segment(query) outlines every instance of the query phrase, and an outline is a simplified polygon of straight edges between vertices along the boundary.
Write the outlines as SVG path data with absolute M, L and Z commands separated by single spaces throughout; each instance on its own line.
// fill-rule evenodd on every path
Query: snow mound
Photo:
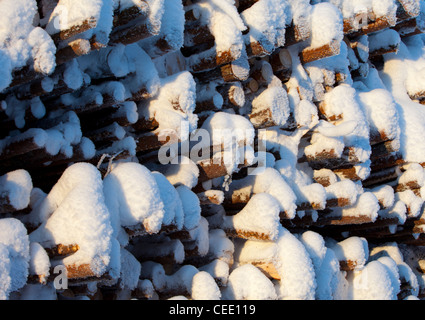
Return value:
M 277 268 L 281 278 L 276 287 L 279 299 L 290 299 L 313 300 L 315 297 L 315 293 L 317 285 L 313 264 L 308 252 L 302 243 L 298 240 L 296 236 L 290 233 L 287 229 L 280 227 L 278 239 L 276 242 L 277 246 L 277 258 L 278 264 Z
M 7 218 L 3 219 L 0 219 L 0 243 L 2 255 L 2 260 L 0 264 L 4 268 L 5 274 L 2 278 L 0 294 L 7 297 L 10 292 L 16 291 L 25 286 L 29 274 L 30 250 L 30 243 L 25 226 L 18 220 L 14 218 Z
M 10 172 L 0 177 L 0 194 L 7 195 L 7 205 L 11 207 L 10 209 L 15 211 L 20 210 L 27 208 L 30 202 L 30 198 L 33 187 L 32 180 L 30 174 L 25 170 L 15 170 L 17 171 Z
M 256 267 L 250 264 L 246 264 L 235 269 L 230 274 L 227 286 L 223 293 L 223 300 L 277 300 L 277 295 L 273 283 Z
M 42 223 L 37 229 L 30 234 L 30 241 L 39 243 L 45 248 L 52 248 L 59 245 L 70 246 L 78 246 L 78 252 L 55 262 L 77 269 L 87 264 L 94 275 L 99 276 L 105 273 L 110 262 L 113 238 L 109 211 L 106 205 L 103 190 L 103 185 L 100 173 L 93 165 L 86 163 L 78 163 L 69 167 L 49 193 L 45 199 L 34 208 L 31 214 Z
M 148 233 L 157 233 L 161 227 L 164 214 L 164 204 L 158 196 L 159 189 L 155 179 L 150 171 L 141 164 L 128 162 L 119 163 L 113 167 L 111 171 L 105 178 L 103 183 L 106 200 L 111 214 L 119 216 L 121 225 L 129 228 L 142 224 Z
M 32 61 L 34 70 L 47 75 L 52 73 L 56 66 L 55 58 L 56 48 L 53 41 L 44 29 L 38 27 L 34 27 L 33 23 L 38 11 L 36 1 L 32 0 L 24 0 L 14 1 L 9 0 L 1 2 L 0 9 L 4 14 L 0 27 L 0 37 L 1 41 L 0 52 L 0 59 L 3 67 L 1 72 L 0 91 L 8 87 L 12 80 L 11 72 L 24 67 Z

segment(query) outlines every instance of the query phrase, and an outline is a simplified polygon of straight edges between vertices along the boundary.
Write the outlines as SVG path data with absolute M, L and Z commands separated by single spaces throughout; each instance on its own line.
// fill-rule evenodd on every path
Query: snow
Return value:
M 234 255 L 236 262 L 234 265 L 235 267 L 246 264 L 252 264 L 254 265 L 263 263 L 270 264 L 274 266 L 278 264 L 277 255 L 277 245 L 271 241 L 251 240 L 235 239 L 234 242 L 235 248 Z
M 125 54 L 125 46 L 121 44 L 112 47 L 108 53 L 108 60 L 107 58 L 108 65 L 113 74 L 118 77 L 122 77 L 126 76 L 129 72 L 129 65 L 127 56 Z M 80 61 L 84 61 L 89 56 L 84 56 L 80 58 Z M 107 50 L 103 50 L 98 53 L 106 51 Z
M 326 117 L 343 115 L 343 122 L 350 121 L 355 121 L 357 125 L 351 133 L 344 136 L 344 144 L 347 146 L 356 146 L 355 151 L 355 155 L 361 163 L 370 159 L 371 149 L 369 141 L 369 128 L 364 109 L 362 107 L 358 102 L 356 91 L 349 84 L 342 84 L 325 94 L 324 101 Z
M 66 68 L 63 74 L 63 80 L 68 87 L 75 90 L 81 88 L 84 82 L 84 77 L 82 71 L 79 66 L 77 60 L 73 60 L 66 64 Z
M 165 257 L 171 255 L 177 264 L 182 264 L 185 258 L 185 254 L 183 245 L 181 241 L 177 239 L 172 240 L 167 238 L 161 242 L 157 242 L 149 243 L 149 245 L 144 245 L 141 243 L 135 242 L 135 244 L 128 247 L 131 253 L 140 259 L 146 260 L 148 256 L 149 257 Z
M 183 227 L 188 230 L 194 229 L 199 224 L 201 217 L 201 210 L 200 203 L 199 199 L 195 193 L 185 185 L 181 185 L 176 188 L 181 200 L 184 214 L 184 218 Z
M 199 271 L 193 278 L 192 282 L 191 293 L 192 299 L 197 300 L 220 300 L 222 295 L 220 290 L 214 279 L 208 272 L 204 271 Z
M 109 81 L 102 84 L 98 87 L 100 93 L 107 94 L 109 94 L 115 101 L 120 102 L 124 101 L 125 99 L 125 87 L 121 82 L 115 81 Z M 130 104 L 134 104 L 134 102 L 130 101 L 128 103 L 124 103 L 121 105 Z
M 298 238 L 303 244 L 308 252 L 315 268 L 316 272 L 320 269 L 321 264 L 322 264 L 326 254 L 327 250 L 323 237 L 319 234 L 315 232 L 311 231 L 306 231 Z
M 289 103 L 286 91 L 281 87 L 269 87 L 255 98 L 252 102 L 252 113 L 255 114 L 259 113 L 260 114 L 267 112 L 271 113 L 271 119 L 275 125 L 279 126 L 283 126 L 286 122 L 289 116 L 290 111 L 289 108 Z M 263 124 L 261 123 L 257 123 L 255 118 L 251 118 L 251 122 L 256 126 Z
M 125 227 L 133 227 L 142 224 L 148 233 L 157 233 L 161 227 L 164 214 L 164 205 L 159 197 L 158 199 L 159 189 L 155 179 L 150 171 L 144 166 L 138 163 L 124 162 L 114 166 L 103 182 L 103 187 L 108 208 L 112 215 L 118 215 L 120 218 L 120 224 Z M 145 196 L 140 197 L 141 193 Z
M 4 53 L 0 51 L 0 62 L 3 67 L 4 65 L 4 70 L 2 67 L 1 75 L 0 73 L 1 77 L 0 88 L 3 90 L 8 87 L 11 82 L 12 82 L 12 78 L 11 73 L 13 68 L 8 56 Z M 3 106 L 4 108 L 4 103 Z
M 307 100 L 302 100 L 295 106 L 294 111 L 294 117 L 299 126 L 304 127 L 311 127 L 317 120 L 317 109 L 315 105 L 309 101 Z
M 353 287 L 349 297 L 355 300 L 396 300 L 397 288 L 393 281 L 393 273 L 382 263 L 378 261 L 372 261 L 367 264 L 363 270 L 353 273 L 349 279 L 350 287 Z
M 245 30 L 246 28 L 234 5 L 226 0 L 204 1 L 197 2 L 194 6 L 199 9 L 201 26 L 207 26 L 210 32 L 214 37 L 214 45 L 210 48 L 202 52 L 192 55 L 186 59 L 188 66 L 195 66 L 194 70 L 199 71 L 197 67 L 205 59 L 209 60 L 213 56 L 222 57 L 220 56 L 231 57 L 236 60 L 242 57 L 246 56 L 244 40 L 241 31 Z M 189 37 L 189 41 L 185 40 L 185 46 L 192 46 L 193 44 Z
M 126 99 L 137 93 L 141 89 L 146 91 L 149 96 L 154 96 L 158 92 L 160 85 L 160 79 L 158 73 L 158 71 L 149 55 L 137 44 L 128 44 L 124 50 L 128 65 L 127 67 L 129 74 L 122 82 L 126 89 Z M 121 68 L 118 64 L 121 64 L 119 60 L 114 60 L 109 62 L 113 65 L 113 70 Z
M 247 80 L 249 76 L 250 71 L 250 67 L 249 62 L 246 56 L 246 54 L 241 54 L 243 55 L 239 58 L 231 62 L 231 66 L 233 74 L 239 79 L 242 81 Z
M 394 202 L 395 202 L 394 189 L 388 185 L 382 185 L 384 186 L 379 186 L 369 190 L 371 192 L 375 195 L 383 208 L 388 208 L 392 206 L 393 206 Z
M 392 0 L 387 0 L 383 1 L 373 0 L 372 3 L 372 9 L 375 14 L 379 17 L 390 16 L 390 17 L 395 16 L 397 8 L 397 4 Z
M 417 48 L 418 43 L 414 47 L 414 43 L 420 39 L 414 37 L 412 41 L 412 46 L 408 47 L 402 42 L 400 45 L 398 53 L 389 53 L 385 58 L 385 64 L 383 69 L 380 73 L 381 78 L 386 87 L 393 93 L 400 119 L 400 128 L 401 132 L 400 139 L 400 150 L 407 162 L 422 162 L 424 158 L 424 151 L 419 142 L 423 139 L 423 128 L 421 119 L 424 117 L 423 111 L 420 105 L 409 98 L 408 92 L 415 93 L 419 84 L 423 82 L 414 74 L 416 69 L 421 70 L 422 61 L 421 54 Z M 417 64 L 413 67 L 413 61 Z
M 316 297 L 318 300 L 322 300 L 339 299 L 339 288 L 344 285 L 345 278 L 343 281 L 340 277 L 341 273 L 339 267 L 339 262 L 335 255 L 333 250 L 327 248 L 325 256 L 319 268 L 316 272 L 316 283 L 317 281 Z
M 158 263 L 152 261 L 148 261 L 146 262 L 141 263 L 141 269 L 140 278 L 143 279 L 150 279 L 153 285 L 156 290 L 166 287 L 165 271 L 162 265 Z
M 420 300 L 419 298 L 413 295 L 410 295 L 408 296 L 402 300 L 407 300 L 411 301 L 409 300 L 415 301 Z
M 360 194 L 356 202 L 352 205 L 346 207 L 340 208 L 335 208 L 332 215 L 350 217 L 363 217 L 373 222 L 377 220 L 379 208 L 380 209 L 378 200 L 374 194 L 370 192 L 365 192 Z
M 46 110 L 44 105 L 38 96 L 35 98 L 31 99 L 30 103 L 32 104 L 30 106 L 31 112 L 35 118 L 40 119 L 44 117 L 46 113 Z
M 271 195 L 266 193 L 258 193 L 253 195 L 246 205 L 239 213 L 234 216 L 225 216 L 223 227 L 232 229 L 241 230 L 243 234 L 247 234 L 246 238 L 250 238 L 250 234 L 253 234 L 254 239 L 258 233 L 260 236 L 270 240 L 276 240 L 278 233 L 280 206 L 279 202 Z
M 0 177 L 0 194 L 7 195 L 8 203 L 16 210 L 20 210 L 24 209 L 29 205 L 31 193 L 33 186 L 32 180 L 30 174 L 26 170 L 20 169 L 8 173 Z
M 45 75 L 48 75 L 52 73 L 56 66 L 55 58 L 56 48 L 48 34 L 41 28 L 36 27 L 28 35 L 27 42 L 31 49 L 31 56 L 34 61 L 34 65 L 33 66 L 36 71 L 41 73 Z
M 30 242 L 30 256 L 29 275 L 36 275 L 40 276 L 42 282 L 45 283 L 50 274 L 50 261 L 48 255 L 44 249 L 39 243 L 35 242 Z
M 185 301 L 186 300 L 190 300 L 184 296 L 180 295 L 177 296 L 174 296 L 168 299 L 169 300 L 177 300 L 177 301 L 181 300 Z
M 310 17 L 312 10 L 310 3 L 306 0 L 288 0 L 289 6 L 287 12 L 287 18 L 288 24 L 292 20 L 293 24 L 297 27 L 301 39 L 305 39 L 309 37 L 311 30 L 311 24 Z
M 47 135 L 45 130 L 38 128 L 31 128 L 21 134 L 13 135 L 9 136 L 2 140 L 0 140 L 0 151 L 1 151 L 0 155 L 7 155 L 4 151 L 4 149 L 8 147 L 10 144 L 22 141 L 26 139 L 31 139 L 36 146 L 40 147 L 40 148 L 45 146 L 47 141 Z
M 298 50 L 292 46 L 288 48 L 290 54 L 292 62 L 292 74 L 290 80 L 286 84 L 289 93 L 292 89 L 296 90 L 296 94 L 300 100 L 307 100 L 312 101 L 314 93 L 313 90 L 313 85 L 312 81 L 301 63 L 300 59 L 298 55 Z
M 396 242 L 389 242 L 376 247 L 372 248 L 370 256 L 371 256 L 371 260 L 377 260 L 383 257 L 390 257 L 397 265 L 400 283 L 408 283 L 411 289 L 412 295 L 417 296 L 419 288 L 418 290 L 419 285 L 417 276 L 414 273 L 408 263 L 410 261 L 409 257 L 411 252 L 406 246 L 402 245 L 399 246 Z
M 371 137 L 383 137 L 389 140 L 399 139 L 400 137 L 399 115 L 397 109 L 394 99 L 390 92 L 384 89 L 376 89 L 366 92 L 361 92 L 358 94 L 359 98 L 365 109 L 369 125 Z
M 136 288 L 138 284 L 141 270 L 141 264 L 136 259 L 127 249 L 121 248 L 120 253 L 120 259 L 121 263 L 120 272 L 120 287 L 125 288 L 132 290 Z
M 326 192 L 326 197 L 328 200 L 331 199 L 347 199 L 349 204 L 353 204 L 356 202 L 358 195 L 358 189 L 355 183 L 350 180 L 342 180 L 344 181 L 340 181 L 336 182 L 325 188 Z
M 272 282 L 256 267 L 250 264 L 246 264 L 235 269 L 230 273 L 227 286 L 223 293 L 223 300 L 276 300 L 277 296 Z
M 329 137 L 338 137 L 345 136 L 350 134 L 355 130 L 357 125 L 355 121 L 345 121 L 341 124 L 335 125 L 329 122 L 327 122 L 323 120 L 319 120 L 319 122 L 318 123 L 314 129 L 318 131 L 322 136 Z
M 371 170 L 370 166 L 371 164 L 371 160 L 368 160 L 363 163 L 358 164 L 353 166 L 355 173 L 361 180 L 365 180 L 366 179 L 370 176 Z
M 385 49 L 397 49 L 401 41 L 399 33 L 394 30 L 390 29 L 386 29 L 378 33 L 371 35 L 369 39 L 369 51 L 372 53 L 382 48 Z
M 168 136 L 175 136 L 181 141 L 188 140 L 190 134 L 197 126 L 198 116 L 193 114 L 195 106 L 196 85 L 192 76 L 189 72 L 183 72 L 160 80 L 160 87 L 159 94 L 149 102 L 147 106 L 139 106 L 139 108 L 148 108 L 141 111 L 147 119 L 154 119 L 160 124 L 156 132 L 164 138 Z
M 377 261 L 383 264 L 389 272 L 391 279 L 393 291 L 392 301 L 397 299 L 397 295 L 400 291 L 400 282 L 398 268 L 397 264 L 392 258 L 388 257 L 382 257 L 376 260 Z
M 195 162 L 188 157 L 184 156 L 180 156 L 172 159 L 170 164 L 166 164 L 159 169 L 162 173 L 169 181 L 173 185 L 176 187 L 180 185 L 184 185 L 190 188 L 195 187 L 198 183 L 199 169 Z
M 328 2 L 333 3 L 339 7 L 343 14 L 343 18 L 350 18 L 355 16 L 355 14 L 361 13 L 365 14 L 371 11 L 378 17 L 388 16 L 392 16 L 396 14 L 397 7 L 393 0 L 387 0 L 383 1 L 375 0 L 365 0 L 353 2 L 349 0 L 332 0 Z M 361 20 L 359 21 L 355 21 L 358 25 Z M 356 25 L 357 30 L 360 26 Z
M 320 3 L 313 6 L 312 10 L 311 21 L 311 47 L 315 48 L 318 47 L 329 44 L 333 41 L 341 42 L 343 37 L 343 21 L 341 13 L 333 4 L 329 3 Z
M 297 204 L 307 203 L 311 204 L 317 208 L 324 208 L 326 205 L 326 191 L 321 184 L 315 183 L 310 184 L 306 185 L 302 185 L 301 182 L 299 187 L 296 186 L 296 182 L 291 184 L 293 190 L 297 196 Z
M 126 101 L 122 103 L 121 103 L 117 113 L 115 114 L 118 116 L 122 116 L 126 118 L 129 122 L 131 124 L 135 124 L 137 121 L 139 116 L 137 110 L 137 106 L 135 102 L 131 101 Z
M 12 80 L 11 74 L 13 70 L 21 68 L 34 61 L 33 67 L 37 71 L 47 75 L 52 73 L 56 66 L 55 58 L 56 48 L 52 40 L 46 32 L 42 29 L 33 25 L 33 21 L 37 13 L 37 3 L 33 0 L 25 0 L 13 1 L 10 0 L 1 2 L 0 7 L 1 12 L 4 12 L 4 16 L 0 25 L 0 39 L 2 44 L 0 47 L 0 60 L 3 67 L 1 72 L 0 91 L 8 87 Z
M 52 155 L 56 155 L 61 152 L 66 154 L 67 149 L 69 149 L 71 145 L 75 145 L 81 142 L 82 138 L 82 132 L 80 124 L 80 120 L 74 111 L 69 111 L 60 115 L 61 122 L 55 126 L 51 128 L 46 130 L 47 135 L 47 139 L 46 143 L 45 148 L 48 153 Z M 66 155 L 69 157 L 72 155 Z
M 286 13 L 288 4 L 284 1 L 278 0 L 268 0 L 264 1 L 259 1 L 241 13 L 241 16 L 245 24 L 249 29 L 249 33 L 245 36 L 247 44 L 257 41 L 261 43 L 267 52 L 272 52 L 275 47 L 283 46 L 285 42 L 285 28 L 288 23 Z
M 14 120 L 16 126 L 21 129 L 24 128 L 25 124 L 25 114 L 26 110 L 28 107 L 28 103 L 24 101 L 20 101 L 14 96 L 9 96 L 6 100 L 5 102 L 6 106 L 5 112 L 10 118 Z
M 5 276 L 1 277 L 2 281 L 0 283 L 1 293 L 7 297 L 10 292 L 18 290 L 25 286 L 29 274 L 30 250 L 30 243 L 25 226 L 18 220 L 14 218 L 5 218 L 0 220 L 0 249 L 1 255 L 0 264 L 5 272 Z
M 128 136 L 118 141 L 114 141 L 111 146 L 106 148 L 101 151 L 103 155 L 104 154 L 113 155 L 111 156 L 117 155 L 122 152 L 127 152 L 131 156 L 135 156 L 136 152 L 136 143 L 135 139 L 131 136 Z
M 248 197 L 252 194 L 266 193 L 274 197 L 279 204 L 281 211 L 286 213 L 290 217 L 295 216 L 296 204 L 296 195 L 282 176 L 275 168 L 265 168 L 263 172 L 257 175 L 248 176 L 244 179 L 234 181 L 230 186 L 230 191 L 248 187 Z
M 57 300 L 58 298 L 56 290 L 53 285 L 53 284 L 44 285 L 40 284 L 28 284 L 21 290 L 19 300 Z
M 217 283 L 220 283 L 225 286 L 227 285 L 229 274 L 229 265 L 225 262 L 221 260 L 217 259 L 215 259 L 210 263 L 200 267 L 199 268 L 200 271 L 204 271 L 209 273 L 214 279 L 216 279 Z
M 197 268 L 191 265 L 184 265 L 179 269 L 172 275 L 167 279 L 167 286 L 182 286 L 186 289 L 189 294 L 192 294 L 193 284 L 195 277 L 199 272 Z M 203 284 L 205 284 L 205 278 L 208 278 L 205 272 L 200 278 L 202 287 L 202 280 L 204 280 Z M 202 296 L 205 292 L 203 291 L 198 293 Z M 208 284 L 212 285 L 212 282 L 208 280 Z M 197 288 L 200 292 L 199 287 Z M 212 293 L 214 293 L 215 289 Z M 199 292 L 195 292 L 195 294 Z
M 329 182 L 324 186 L 329 186 L 338 181 L 338 179 L 336 175 L 332 170 L 324 168 L 323 168 L 319 170 L 314 170 L 313 176 L 314 180 L 319 181 L 324 180 Z
M 164 17 L 164 4 L 165 0 L 147 0 L 146 2 L 148 5 L 148 29 L 154 34 L 158 34 L 160 31 L 163 15 Z
M 201 9 L 201 19 L 204 24 L 208 25 L 210 32 L 214 35 L 216 48 L 217 52 L 225 51 L 230 48 L 240 55 L 243 47 L 243 41 L 241 31 L 246 30 L 246 27 L 238 13 L 235 6 L 233 5 L 231 1 L 223 0 L 204 1 L 197 2 Z
M 324 98 L 324 90 L 320 87 L 327 86 L 334 87 L 336 83 L 335 76 L 337 72 L 341 73 L 344 77 L 343 83 L 348 84 L 352 84 L 352 80 L 350 72 L 350 50 L 345 42 L 340 42 L 339 54 L 305 64 L 305 70 L 308 72 L 313 88 L 319 88 L 319 90 L 315 90 L 315 94 L 314 98 L 321 102 Z
M 102 180 L 99 172 L 94 166 L 87 163 L 78 163 L 69 167 L 49 193 L 31 212 L 35 220 L 43 223 L 29 235 L 30 241 L 39 243 L 45 248 L 51 248 L 58 244 L 79 246 L 79 250 L 72 255 L 62 259 L 62 263 L 66 265 L 79 265 L 88 264 L 95 275 L 100 275 L 104 273 L 109 262 L 113 239 L 111 238 L 112 230 L 109 211 L 105 203 Z
M 81 26 L 84 23 L 89 23 L 90 28 L 79 35 L 85 39 L 91 39 L 94 35 L 97 41 L 106 44 L 108 41 L 109 35 L 112 29 L 113 21 L 113 10 L 114 0 L 109 0 L 103 1 L 99 0 L 81 1 L 60 0 L 57 5 L 49 16 L 46 26 L 46 31 L 51 35 L 59 33 L 62 31 Z
M 416 163 L 410 163 L 407 168 L 405 172 L 399 177 L 398 182 L 400 184 L 406 184 L 410 182 L 414 182 L 420 187 L 424 186 L 425 180 L 425 174 L 424 169 L 420 164 Z
M 9 258 L 9 251 L 6 245 L 2 244 L 0 244 L 0 300 L 5 300 L 9 297 L 9 293 L 13 290 L 11 290 L 11 278 L 10 273 L 11 265 L 11 261 Z
M 412 289 L 410 291 L 413 296 L 418 296 L 421 289 L 424 285 L 424 278 L 420 271 L 421 269 L 421 260 L 418 260 L 424 255 L 422 249 L 416 250 L 412 246 L 401 244 L 396 248 L 399 249 L 399 253 L 404 260 L 398 263 L 399 271 L 400 275 L 400 279 L 402 283 L 408 283 Z
M 233 254 L 235 249 L 234 244 L 225 234 L 224 230 L 220 229 L 209 229 L 209 252 L 208 254 L 213 256 L 229 264 L 233 264 Z
M 141 0 L 114 0 L 114 10 L 120 10 L 121 12 L 134 6 L 136 6 L 140 9 L 139 10 L 143 12 L 147 10 L 148 8 L 148 4 L 145 2 Z
M 395 193 L 395 197 L 396 201 L 400 200 L 404 203 L 405 203 L 408 209 L 407 216 L 410 217 L 416 217 L 420 214 L 421 208 L 424 202 L 424 201 L 421 197 L 416 196 L 412 190 L 409 189 L 404 191 Z
M 190 239 L 192 239 L 193 244 L 196 248 L 197 254 L 202 257 L 206 256 L 208 254 L 209 248 L 209 235 L 208 231 L 209 229 L 209 225 L 208 221 L 205 217 L 201 217 L 197 227 L 193 229 L 188 231 Z
M 120 276 L 121 264 L 121 246 L 128 244 L 123 242 L 117 235 L 116 239 L 114 234 L 112 234 L 110 257 L 109 262 L 107 266 L 107 273 L 111 278 L 110 282 L 115 282 L 119 277 Z M 111 220 L 111 226 L 112 224 L 112 218 Z
M 218 93 L 216 89 L 218 84 L 212 83 L 209 84 L 201 86 L 197 86 L 197 91 L 196 93 L 197 101 L 206 101 L 211 99 L 213 100 L 213 104 L 216 109 L 221 109 L 223 105 L 224 102 L 223 97 L 220 93 Z M 240 93 L 240 97 L 236 96 L 237 100 L 241 99 L 245 100 L 245 95 Z M 235 89 L 234 93 L 238 93 L 240 91 Z
M 211 138 L 210 146 L 222 145 L 222 149 L 226 150 L 233 147 L 234 143 L 238 145 L 248 145 L 252 144 L 255 134 L 253 126 L 246 118 L 239 115 L 222 112 L 216 112 L 205 120 L 201 128 L 207 131 Z
M 141 279 L 150 279 L 157 292 L 182 292 L 182 294 L 174 298 L 181 298 L 188 296 L 195 300 L 219 300 L 221 296 L 221 293 L 213 277 L 207 271 L 200 271 L 195 267 L 191 265 L 183 265 L 176 271 L 170 275 L 166 274 L 162 265 L 151 261 L 141 263 Z
M 75 25 L 79 25 L 80 24 L 87 19 L 92 18 L 98 21 L 100 17 L 100 13 L 102 6 L 102 2 L 98 0 L 93 0 L 86 2 L 80 1 L 76 1 L 72 2 L 68 0 L 60 0 L 55 8 L 51 14 L 49 18 L 49 22 L 46 28 L 50 34 L 58 33 L 59 31 L 68 29 Z
M 157 49 L 154 43 L 160 40 L 165 40 L 171 51 L 180 49 L 182 47 L 184 39 L 184 12 L 182 4 L 178 1 L 163 1 L 163 11 L 161 19 L 161 27 L 159 32 L 156 36 L 143 40 L 138 43 L 152 58 L 155 58 L 162 55 L 162 51 Z
M 209 148 L 209 146 L 213 147 L 213 157 L 212 159 L 214 164 L 223 164 L 228 174 L 232 174 L 233 172 L 237 171 L 240 164 L 244 164 L 246 159 L 248 163 L 252 163 L 254 155 L 252 147 L 254 141 L 255 131 L 251 122 L 246 118 L 240 115 L 223 112 L 215 112 L 204 121 L 200 130 L 204 132 L 207 138 L 202 140 L 197 147 Z
M 340 270 L 339 266 L 339 262 L 333 250 L 327 248 L 324 238 L 318 233 L 311 231 L 306 231 L 299 236 L 299 238 L 309 254 L 313 264 L 315 272 L 317 285 L 315 298 L 319 300 L 330 300 L 336 298 L 337 287 L 339 282 L 338 278 L 338 274 Z
M 397 218 L 399 223 L 400 224 L 404 224 L 407 218 L 407 210 L 406 205 L 403 201 L 399 200 L 394 203 L 394 204 L 390 209 L 384 210 L 379 211 L 379 217 L 384 218 Z
M 314 159 L 318 155 L 322 153 L 328 153 L 332 155 L 337 158 L 341 157 L 344 150 L 345 145 L 342 137 L 331 137 L 325 136 L 317 131 L 312 134 L 311 144 L 307 146 L 304 150 L 306 156 Z
M 330 247 L 334 252 L 338 260 L 347 262 L 351 261 L 355 269 L 361 270 L 365 265 L 368 261 L 369 253 L 368 243 L 366 239 L 361 237 L 350 237 L 342 241 L 341 241 Z
M 277 285 L 276 283 L 276 288 L 279 299 L 293 299 L 312 300 L 315 298 L 316 282 L 313 264 L 308 252 L 300 241 L 286 229 L 282 227 L 280 227 L 278 240 L 276 242 L 277 245 L 278 269 L 281 279 Z
M 170 182 L 164 175 L 159 172 L 151 172 L 158 186 L 159 190 L 160 197 L 164 205 L 164 215 L 162 223 L 164 226 L 176 224 L 178 230 L 182 229 L 184 221 L 184 216 L 183 205 L 180 198 L 179 194 L 174 187 Z

